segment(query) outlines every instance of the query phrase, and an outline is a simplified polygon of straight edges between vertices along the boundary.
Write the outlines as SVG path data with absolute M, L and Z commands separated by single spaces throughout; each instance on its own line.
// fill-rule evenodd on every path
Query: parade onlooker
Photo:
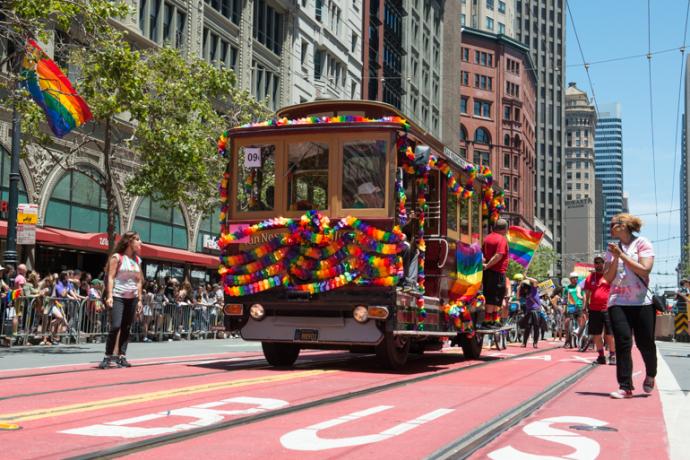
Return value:
M 569 277 L 569 285 L 564 288 L 565 294 L 566 310 L 565 329 L 568 335 L 571 328 L 571 322 L 575 320 L 578 324 L 578 331 L 584 325 L 583 306 L 584 297 L 579 284 L 579 276 L 577 272 L 572 272 Z M 567 341 L 565 345 L 566 348 L 573 346 L 572 339 L 567 335 Z
M 503 219 L 497 219 L 493 231 L 483 240 L 482 251 L 485 260 L 483 276 L 483 293 L 486 299 L 485 318 L 482 322 L 482 327 L 488 327 L 493 328 L 500 327 L 500 311 L 506 292 L 506 287 L 505 274 L 507 270 L 509 260 L 508 253 L 508 242 L 506 236 L 508 229 L 508 222 Z
M 589 274 L 585 282 L 584 288 L 585 296 L 583 307 L 588 312 L 589 320 L 589 335 L 593 337 L 595 347 L 598 354 L 596 361 L 597 364 L 607 364 L 604 349 L 604 340 L 602 340 L 602 333 L 604 333 L 606 344 L 609 350 L 609 364 L 614 366 L 616 362 L 615 349 L 608 310 L 608 302 L 610 291 L 610 286 L 604 278 L 604 266 L 605 260 L 601 255 L 594 258 L 595 271 Z
M 559 341 L 563 339 L 563 313 L 562 300 L 560 295 L 561 291 L 561 287 L 557 287 L 553 292 L 550 298 L 550 303 L 552 308 L 553 316 L 553 341 L 559 340 Z
M 643 225 L 640 218 L 624 212 L 613 217 L 610 224 L 610 234 L 619 241 L 609 243 L 606 258 L 607 266 L 604 271 L 604 278 L 611 286 L 608 308 L 615 341 L 617 357 L 616 367 L 619 390 L 611 393 L 611 397 L 619 399 L 632 397 L 633 385 L 632 381 L 633 365 L 631 353 L 634 334 L 635 344 L 641 353 L 645 366 L 646 374 L 643 384 L 643 390 L 650 394 L 655 385 L 655 379 L 657 372 L 657 359 L 654 333 L 656 316 L 652 301 L 652 295 L 648 288 L 650 274 L 654 261 L 654 252 L 652 244 L 648 239 L 636 235 Z
M 143 309 L 142 297 L 143 283 L 143 277 L 140 265 L 141 261 L 138 255 L 141 248 L 141 242 L 138 232 L 128 231 L 121 237 L 108 260 L 107 271 L 107 290 L 105 298 L 105 306 L 111 309 L 111 326 L 106 345 L 105 355 L 99 367 L 103 369 L 108 368 L 114 360 L 118 367 L 132 367 L 126 358 L 126 353 L 130 330 L 136 311 Z M 113 358 L 116 350 L 119 357 Z
M 99 279 L 95 279 L 90 284 L 89 290 L 87 294 L 86 309 L 86 317 L 88 318 L 86 322 L 87 327 L 86 329 L 88 333 L 100 334 L 102 331 L 103 322 L 102 318 L 105 310 L 103 303 L 102 296 L 104 286 L 102 281 Z
M 526 347 L 531 331 L 533 335 L 533 347 L 537 348 L 540 335 L 540 314 L 541 306 L 540 299 L 537 287 L 538 283 L 536 279 L 527 277 L 521 283 L 518 289 L 520 297 L 525 300 L 525 315 L 521 321 L 521 326 L 524 330 L 523 335 L 522 347 Z
M 27 273 L 27 268 L 25 264 L 19 264 L 17 267 L 17 273 L 14 279 L 13 286 L 14 289 L 23 289 L 23 288 L 27 281 L 25 277 L 26 277 Z
M 157 289 L 155 281 L 147 281 L 145 289 L 143 299 L 142 324 L 144 338 L 143 339 L 144 342 L 149 342 L 153 341 L 148 337 L 149 328 L 153 320 L 154 313 L 153 306 L 155 294 Z

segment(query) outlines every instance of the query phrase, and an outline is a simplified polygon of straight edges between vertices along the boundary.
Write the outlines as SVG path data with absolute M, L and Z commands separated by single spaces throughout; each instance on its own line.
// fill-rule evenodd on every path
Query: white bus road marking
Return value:
M 190 407 L 161 412 L 110 422 L 62 431 L 60 433 L 88 436 L 134 438 L 167 434 L 211 425 L 223 421 L 226 416 L 250 415 L 277 409 L 287 406 L 288 402 L 282 400 L 267 398 L 245 397 L 235 397 L 227 399 L 195 405 Z M 166 418 L 170 416 L 186 417 L 194 420 L 187 423 L 180 423 L 173 425 L 163 425 L 155 427 L 141 427 L 135 425 L 154 420 Z M 244 409 L 221 410 L 217 407 L 236 404 L 256 406 Z
M 570 447 L 575 451 L 562 457 L 529 453 L 521 451 L 509 445 L 489 453 L 488 457 L 494 460 L 594 460 L 599 456 L 600 450 L 599 443 L 578 433 L 555 428 L 550 425 L 555 424 L 570 424 L 589 425 L 597 427 L 606 426 L 608 422 L 586 417 L 574 416 L 562 416 L 547 418 L 530 423 L 522 429 L 528 436 L 532 436 L 541 440 L 560 444 Z
M 383 441 L 397 436 L 450 413 L 455 410 L 442 408 L 427 413 L 414 419 L 399 424 L 393 427 L 375 434 L 338 438 L 319 438 L 318 431 L 350 422 L 391 409 L 395 406 L 381 405 L 336 418 L 287 433 L 281 437 L 280 442 L 286 448 L 301 451 L 319 451 L 337 448 L 358 446 Z

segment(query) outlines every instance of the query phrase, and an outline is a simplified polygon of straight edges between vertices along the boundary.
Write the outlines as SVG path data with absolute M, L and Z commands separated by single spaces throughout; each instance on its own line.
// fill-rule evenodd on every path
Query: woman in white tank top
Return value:
M 138 233 L 130 231 L 122 235 L 108 261 L 106 272 L 107 288 L 106 286 L 105 304 L 107 308 L 111 309 L 111 325 L 106 344 L 105 356 L 99 367 L 106 370 L 112 361 L 119 367 L 132 367 L 126 358 L 126 352 L 131 326 L 136 313 L 141 313 L 143 308 L 142 297 L 143 276 L 141 269 L 141 260 L 138 255 L 141 248 L 141 241 Z

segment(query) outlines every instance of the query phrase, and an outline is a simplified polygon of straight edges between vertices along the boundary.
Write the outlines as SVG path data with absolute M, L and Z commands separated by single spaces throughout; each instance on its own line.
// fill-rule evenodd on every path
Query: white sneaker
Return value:
M 610 397 L 614 399 L 627 399 L 632 398 L 633 394 L 631 390 L 626 390 L 620 389 L 618 390 L 610 393 Z

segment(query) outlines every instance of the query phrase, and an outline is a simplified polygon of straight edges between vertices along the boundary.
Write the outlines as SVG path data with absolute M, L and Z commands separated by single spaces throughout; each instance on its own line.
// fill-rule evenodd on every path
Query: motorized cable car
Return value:
M 388 104 L 370 101 L 322 101 L 289 106 L 279 111 L 274 119 L 231 129 L 220 138 L 219 150 L 229 160 L 221 186 L 221 272 L 225 293 L 225 325 L 228 330 L 238 330 L 245 340 L 261 341 L 265 357 L 271 365 L 288 366 L 295 362 L 301 349 L 347 349 L 358 352 L 375 352 L 387 367 L 397 368 L 405 364 L 409 354 L 441 349 L 446 338 L 454 337 L 468 358 L 477 358 L 481 352 L 481 335 L 474 330 L 472 315 L 482 308 L 480 293 L 458 292 L 458 251 L 482 240 L 489 218 L 500 206 L 500 197 L 493 197 L 490 171 L 466 162 Z

